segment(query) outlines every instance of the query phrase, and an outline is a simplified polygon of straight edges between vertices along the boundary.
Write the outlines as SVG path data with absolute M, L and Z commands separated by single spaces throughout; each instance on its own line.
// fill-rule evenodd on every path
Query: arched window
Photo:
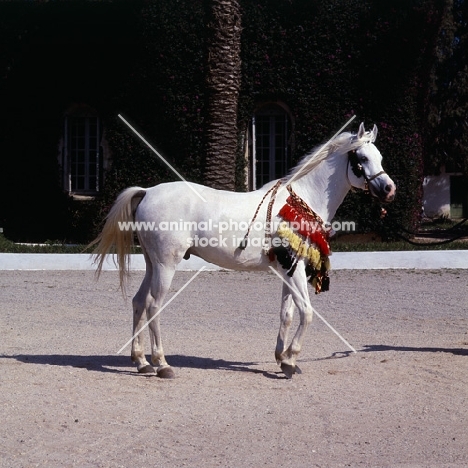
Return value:
M 256 111 L 252 119 L 252 188 L 255 189 L 259 188 L 269 181 L 280 178 L 287 174 L 291 166 L 291 147 L 290 143 L 292 131 L 292 122 L 288 112 L 285 107 L 275 103 L 262 106 Z
M 62 156 L 62 165 L 64 180 L 64 189 L 72 194 L 81 195 L 95 195 L 101 190 L 103 170 L 103 149 L 101 145 L 102 133 L 101 123 L 97 111 L 85 105 L 77 105 L 69 109 L 64 116 L 64 126 Z

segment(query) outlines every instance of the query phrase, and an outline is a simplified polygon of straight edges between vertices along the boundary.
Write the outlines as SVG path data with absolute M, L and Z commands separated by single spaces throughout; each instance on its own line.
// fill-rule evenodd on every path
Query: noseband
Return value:
M 367 176 L 361 163 L 359 162 L 356 150 L 352 150 L 348 152 L 348 161 L 346 175 L 349 183 L 352 186 L 348 176 L 349 166 L 350 165 L 355 176 L 359 178 L 364 177 L 365 181 L 365 186 L 364 190 L 367 191 L 369 190 L 369 183 L 376 178 L 381 175 L 386 174 L 383 170 L 371 176 Z

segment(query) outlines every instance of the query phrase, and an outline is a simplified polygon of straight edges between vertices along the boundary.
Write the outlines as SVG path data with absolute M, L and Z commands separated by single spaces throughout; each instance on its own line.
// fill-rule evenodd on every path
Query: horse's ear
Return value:
M 376 125 L 374 124 L 372 131 L 372 142 L 374 142 L 376 140 L 378 132 L 378 129 Z
M 357 133 L 357 138 L 360 139 L 362 138 L 365 132 L 364 123 L 362 122 L 359 127 L 358 134 Z

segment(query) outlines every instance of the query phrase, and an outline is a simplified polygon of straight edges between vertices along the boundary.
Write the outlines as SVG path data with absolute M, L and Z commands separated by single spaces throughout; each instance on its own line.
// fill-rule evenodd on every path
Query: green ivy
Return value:
M 266 0 L 253 2 L 243 1 L 243 82 L 239 115 L 241 121 L 249 121 L 258 103 L 279 100 L 286 102 L 292 111 L 295 124 L 295 145 L 293 158 L 297 160 L 315 145 L 326 140 L 352 115 L 357 115 L 356 124 L 364 120 L 369 128 L 375 122 L 380 130 L 377 145 L 384 157 L 384 163 L 388 173 L 398 182 L 398 194 L 395 202 L 389 206 L 387 221 L 381 221 L 372 202 L 364 195 L 351 193 L 337 214 L 338 218 L 356 220 L 360 230 L 380 230 L 389 238 L 397 223 L 413 230 L 418 225 L 421 205 L 422 159 L 421 118 L 418 114 L 426 97 L 427 79 L 423 73 L 432 59 L 431 43 L 437 27 L 431 19 L 436 1 L 399 1 L 386 4 L 369 1 L 341 0 L 318 1 L 304 0 Z
M 41 145 L 6 144 L 7 153 L 29 153 L 28 161 L 40 160 L 49 169 L 51 194 L 60 192 L 56 164 L 56 148 L 60 125 L 57 118 L 68 100 L 87 99 L 102 113 L 112 157 L 101 198 L 88 204 L 79 204 L 65 200 L 54 202 L 59 216 L 54 227 L 70 240 L 89 240 L 100 229 L 103 218 L 121 190 L 132 185 L 150 186 L 175 179 L 174 174 L 116 116 L 121 113 L 189 180 L 200 182 L 204 143 L 204 123 L 206 116 L 206 22 L 209 0 L 160 0 L 127 2 L 75 2 L 73 15 L 66 10 L 62 1 L 19 6 L 13 29 L 0 26 L 0 34 L 11 39 L 11 49 L 1 51 L 3 62 L 13 69 L 7 73 L 2 69 L 1 84 L 7 84 L 7 77 L 20 77 L 24 85 L 7 85 L 10 97 L 27 88 L 34 97 L 34 119 L 44 122 L 44 114 L 54 126 L 53 138 L 43 138 L 37 128 L 30 131 Z M 340 219 L 356 220 L 360 230 L 379 230 L 391 237 L 391 229 L 397 223 L 409 228 L 417 227 L 421 205 L 423 110 L 428 91 L 428 72 L 431 68 L 441 0 L 395 0 L 389 3 L 368 0 L 242 0 L 242 83 L 239 104 L 239 148 L 236 169 L 238 190 L 244 190 L 245 161 L 243 151 L 245 131 L 257 106 L 262 103 L 281 100 L 290 107 L 295 124 L 293 160 L 297 161 L 314 146 L 326 140 L 354 114 L 358 117 L 350 130 L 356 131 L 360 121 L 380 127 L 377 145 L 384 157 L 384 167 L 398 184 L 397 199 L 388 209 L 388 222 L 379 218 L 374 204 L 367 195 L 350 193 L 337 215 Z M 28 81 L 35 60 L 23 54 L 28 43 L 39 57 L 44 52 L 36 39 L 47 36 L 60 38 L 78 17 L 101 49 L 97 51 L 93 41 L 81 44 L 90 53 L 96 76 L 76 78 L 70 73 L 57 92 L 54 77 L 63 74 L 64 58 L 58 47 L 48 59 L 52 69 L 35 83 Z M 0 211 L 0 219 L 18 211 L 18 201 L 13 199 L 8 210 Z M 8 163 L 8 173 L 20 173 L 20 159 Z M 109 11 L 126 26 L 95 19 L 109 17 Z M 24 184 L 25 202 L 33 197 L 35 193 Z M 14 184 L 6 181 L 2 193 L 10 193 Z M 7 104 L 15 106 L 14 98 L 7 98 Z M 23 64 L 31 59 L 31 69 Z M 99 21 L 100 28 L 94 28 L 94 22 Z

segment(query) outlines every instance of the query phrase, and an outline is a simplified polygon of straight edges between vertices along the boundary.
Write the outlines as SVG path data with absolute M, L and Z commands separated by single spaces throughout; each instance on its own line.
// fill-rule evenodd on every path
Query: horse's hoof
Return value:
M 283 362 L 282 364 L 281 362 L 281 369 L 282 371 L 288 379 L 292 379 L 292 377 L 296 371 L 296 367 L 290 364 L 287 364 Z
M 152 366 L 148 364 L 142 367 L 143 368 L 138 369 L 138 372 L 143 374 L 154 373 L 152 374 L 156 373 L 155 369 Z
M 176 377 L 174 372 L 172 368 L 169 366 L 164 366 L 157 369 L 157 376 L 164 379 L 173 379 Z

